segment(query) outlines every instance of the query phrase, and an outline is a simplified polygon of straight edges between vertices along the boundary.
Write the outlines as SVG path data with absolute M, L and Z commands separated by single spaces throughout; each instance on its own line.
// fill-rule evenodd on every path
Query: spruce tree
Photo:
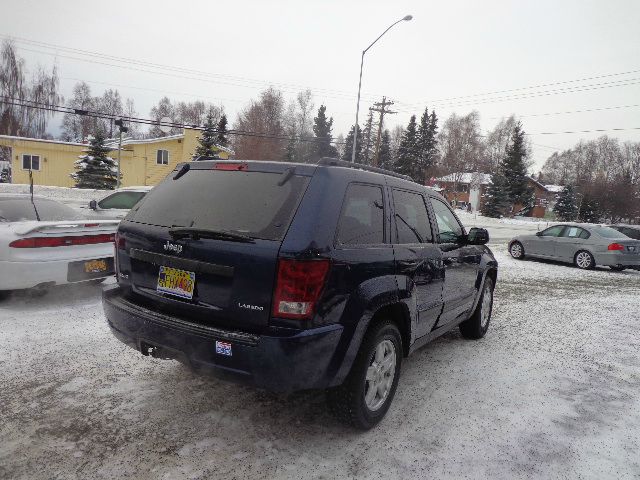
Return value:
M 374 146 L 375 140 L 374 140 L 373 117 L 373 113 L 374 112 L 370 111 L 366 122 L 364 127 L 362 131 L 362 146 L 361 150 L 362 154 L 362 163 L 367 165 L 371 165 L 375 154 L 374 150 Z
M 573 221 L 576 219 L 578 212 L 578 207 L 574 187 L 571 185 L 567 185 L 559 194 L 555 205 L 553 211 L 558 219 L 561 221 Z
M 315 140 L 313 144 L 313 151 L 312 158 L 316 161 L 324 157 L 337 157 L 337 150 L 331 145 L 332 137 L 332 132 L 333 118 L 326 119 L 326 106 L 321 105 L 317 115 L 314 119 L 313 131 L 315 135 Z
M 288 141 L 285 153 L 285 161 L 291 162 L 295 161 L 297 142 L 296 143 L 295 130 L 293 133 L 290 137 L 289 141 Z
M 420 152 L 418 144 L 417 128 L 416 123 L 416 115 L 411 116 L 408 126 L 402 136 L 395 164 L 395 172 L 409 176 L 415 181 L 419 183 L 424 183 L 424 171 L 420 163 Z
M 506 149 L 505 155 L 499 166 L 499 170 L 504 176 L 506 180 L 509 201 L 513 204 L 519 204 L 526 206 L 531 203 L 533 193 L 528 185 L 526 158 L 525 133 L 522 129 L 521 122 L 517 122 L 513 129 L 510 141 Z
M 216 147 L 217 132 L 216 131 L 216 125 L 214 124 L 212 111 L 208 113 L 204 128 L 201 135 L 197 140 L 198 144 L 192 157 L 194 161 L 200 158 L 218 158 L 218 150 Z
M 595 197 L 588 193 L 586 193 L 583 197 L 579 208 L 578 217 L 581 222 L 592 223 L 599 223 L 603 216 L 602 208 L 600 204 Z
M 107 155 L 112 149 L 105 145 L 105 138 L 103 133 L 100 129 L 90 140 L 89 147 L 85 150 L 86 154 L 78 157 L 74 164 L 76 172 L 69 175 L 74 179 L 77 188 L 96 189 L 114 189 L 117 184 L 117 161 Z
M 354 126 L 352 126 L 345 140 L 344 152 L 343 153 L 342 160 L 350 162 L 352 160 L 353 146 L 354 130 Z M 362 131 L 359 127 L 358 132 L 358 140 L 356 144 L 356 150 L 355 163 L 362 163 Z
M 392 170 L 393 168 L 393 162 L 391 150 L 391 137 L 389 132 L 386 128 L 381 135 L 381 140 L 379 152 L 378 162 L 378 166 L 383 169 Z
M 484 216 L 495 218 L 500 218 L 505 215 L 510 206 L 510 201 L 508 191 L 508 185 L 507 180 L 501 172 L 498 172 L 492 176 L 491 182 L 487 188 L 486 193 L 482 196 L 483 202 L 481 212 Z
M 222 115 L 217 125 L 217 129 L 216 144 L 222 147 L 229 147 L 228 130 L 227 126 L 228 122 L 226 114 L 222 114 Z

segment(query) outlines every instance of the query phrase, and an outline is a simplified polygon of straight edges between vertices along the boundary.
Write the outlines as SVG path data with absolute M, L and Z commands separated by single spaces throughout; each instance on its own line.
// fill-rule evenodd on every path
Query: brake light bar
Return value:
M 302 260 L 280 259 L 278 265 L 277 282 L 274 297 L 272 313 L 274 317 L 297 319 L 302 320 L 311 318 L 315 309 L 315 305 L 321 294 L 330 265 L 329 260 Z
M 622 245 L 618 243 L 613 243 L 608 246 L 608 250 L 611 251 L 624 251 L 625 248 L 624 245 Z
M 234 171 L 248 171 L 248 164 L 244 163 L 216 163 L 213 168 L 213 169 L 217 170 Z
M 73 236 L 53 237 L 34 237 L 15 240 L 8 245 L 13 248 L 37 248 L 58 247 L 106 243 L 114 242 L 115 238 L 115 234 L 100 234 L 96 235 Z

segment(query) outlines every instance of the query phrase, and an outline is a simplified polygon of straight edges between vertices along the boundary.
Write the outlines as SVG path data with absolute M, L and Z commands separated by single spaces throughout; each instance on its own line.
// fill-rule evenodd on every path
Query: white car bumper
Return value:
M 105 278 L 113 275 L 113 257 L 94 257 L 69 260 L 35 261 L 12 262 L 8 261 L 0 261 L 0 291 L 32 288 L 42 284 L 56 285 L 86 281 L 99 278 Z M 86 273 L 83 268 L 85 261 L 98 259 L 98 258 L 106 260 L 108 269 L 104 272 Z

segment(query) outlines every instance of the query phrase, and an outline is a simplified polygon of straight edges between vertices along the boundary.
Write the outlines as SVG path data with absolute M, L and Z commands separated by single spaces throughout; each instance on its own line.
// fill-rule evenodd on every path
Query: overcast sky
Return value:
M 270 84 L 282 89 L 290 99 L 304 86 L 313 89 L 315 105 L 325 104 L 335 123 L 334 134 L 345 133 L 354 121 L 360 52 L 395 20 L 411 13 L 415 19 L 398 24 L 365 55 L 361 122 L 370 104 L 384 95 L 395 101 L 396 114 L 385 125 L 406 124 L 412 112 L 419 115 L 425 107 L 434 108 L 442 121 L 453 112 L 464 115 L 475 108 L 481 114 L 482 129 L 491 129 L 502 116 L 519 115 L 534 144 L 534 160 L 538 169 L 554 148 L 571 148 L 580 138 L 594 138 L 604 133 L 542 135 L 538 133 L 621 128 L 630 130 L 605 132 L 623 139 L 640 140 L 640 116 L 640 0 L 606 0 L 456 1 L 269 1 L 195 2 L 135 1 L 119 2 L 0 0 L 1 34 L 13 37 L 30 70 L 37 64 L 48 66 L 58 62 L 62 94 L 67 98 L 78 79 L 88 82 L 96 96 L 108 88 L 118 88 L 123 96 L 134 98 L 140 116 L 148 116 L 150 107 L 164 94 L 175 100 L 205 100 L 223 104 L 233 124 L 238 110 Z M 22 39 L 216 74 L 207 76 L 170 72 L 125 65 L 113 59 L 93 58 L 54 48 L 26 44 Z M 592 112 L 549 114 L 607 108 Z

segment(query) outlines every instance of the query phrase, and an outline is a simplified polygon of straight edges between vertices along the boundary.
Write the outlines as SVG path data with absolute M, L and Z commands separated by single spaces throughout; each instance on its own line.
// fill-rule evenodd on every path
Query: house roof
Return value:
M 184 133 L 177 134 L 168 136 L 143 139 L 135 139 L 129 138 L 122 141 L 122 146 L 130 145 L 152 143 L 184 138 Z M 5 139 L 9 140 L 28 141 L 79 146 L 86 147 L 88 143 L 68 142 L 57 140 L 48 140 L 33 138 L 14 136 L 0 135 L 0 140 Z M 114 149 L 118 147 L 119 139 L 106 139 L 105 145 Z M 214 146 L 221 151 L 227 152 L 231 155 L 235 153 L 232 149 L 218 145 Z
M 436 181 L 445 182 L 467 184 L 471 184 L 475 181 L 482 185 L 486 185 L 491 183 L 491 175 L 477 172 L 476 173 L 467 172 L 463 173 L 454 173 L 437 178 Z M 477 180 L 473 177 L 477 175 Z

